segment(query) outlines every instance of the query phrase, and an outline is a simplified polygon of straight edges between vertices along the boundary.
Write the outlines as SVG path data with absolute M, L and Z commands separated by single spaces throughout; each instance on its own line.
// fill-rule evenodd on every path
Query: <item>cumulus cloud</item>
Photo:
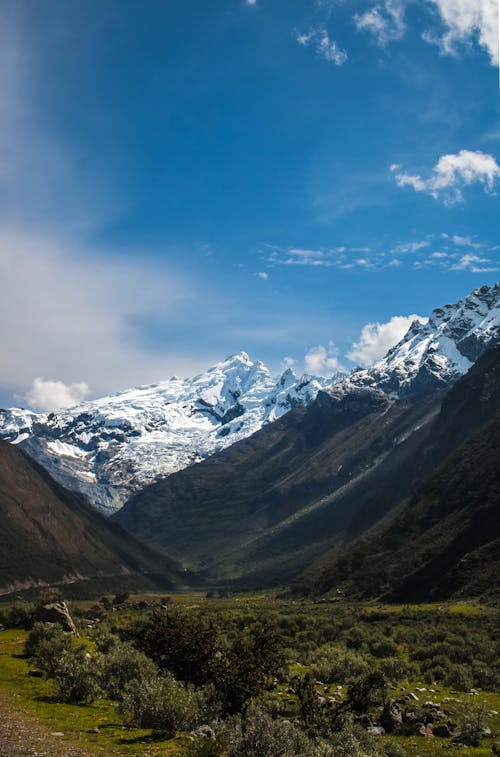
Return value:
M 327 375 L 344 370 L 338 356 L 339 352 L 333 341 L 329 341 L 328 346 L 319 345 L 309 349 L 305 356 L 304 365 L 304 369 L 306 373 L 320 376 Z
M 367 324 L 362 328 L 359 341 L 354 343 L 350 351 L 347 355 L 348 358 L 359 365 L 366 367 L 385 356 L 388 350 L 399 342 L 407 332 L 412 323 L 417 320 L 425 323 L 425 319 L 420 316 L 414 314 L 407 316 L 395 316 L 385 323 L 376 322 Z
M 88 385 L 84 382 L 75 383 L 68 385 L 61 381 L 46 380 L 40 377 L 36 377 L 33 381 L 30 389 L 26 396 L 26 399 L 30 406 L 43 411 L 51 411 L 72 406 L 79 403 L 88 395 L 89 389 Z
M 456 55 L 462 45 L 468 45 L 475 40 L 486 50 L 493 65 L 499 65 L 498 16 L 498 5 L 497 0 L 428 0 L 436 9 L 445 28 L 444 33 L 438 34 L 433 30 L 427 31 L 424 36 L 425 41 L 437 44 L 443 53 Z
M 396 183 L 401 187 L 411 187 L 417 192 L 422 192 L 430 195 L 435 199 L 443 199 L 446 204 L 452 204 L 463 200 L 463 189 L 473 184 L 481 184 L 485 192 L 492 193 L 500 179 L 500 167 L 493 156 L 479 151 L 464 150 L 456 154 L 449 154 L 442 156 L 432 170 L 431 175 L 427 178 L 423 178 L 419 175 L 414 175 L 404 172 L 395 174 Z
M 312 45 L 318 55 L 325 60 L 341 67 L 348 59 L 348 55 L 344 50 L 340 49 L 335 41 L 330 38 L 328 32 L 325 27 L 318 27 L 313 29 L 308 33 L 300 33 L 296 35 L 296 39 L 299 45 L 304 46 Z
M 255 275 L 257 275 L 257 277 L 263 280 L 267 280 L 269 278 L 269 274 L 266 272 L 259 272 Z

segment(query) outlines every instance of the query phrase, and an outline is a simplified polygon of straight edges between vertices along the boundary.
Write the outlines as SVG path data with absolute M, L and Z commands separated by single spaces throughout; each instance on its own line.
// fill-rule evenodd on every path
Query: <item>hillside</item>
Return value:
M 81 496 L 66 490 L 58 484 L 37 464 L 18 448 L 0 440 L 0 528 L 2 535 L 2 548 L 0 552 L 0 595 L 37 585 L 62 583 L 85 588 L 92 586 L 95 590 L 121 588 L 167 588 L 186 583 L 186 575 L 178 564 L 164 556 L 159 555 L 95 511 Z
M 485 353 L 458 383 L 398 398 L 373 388 L 352 387 L 346 392 L 339 383 L 330 393 L 321 392 L 311 407 L 293 411 L 260 432 L 201 463 L 158 482 L 130 500 L 115 517 L 128 530 L 216 579 L 252 585 L 271 584 L 293 579 L 324 554 L 349 543 L 414 494 L 443 461 L 485 423 L 499 408 L 498 348 Z
M 439 448 L 452 448 L 472 419 L 485 425 L 460 446 L 398 511 L 358 540 L 321 561 L 306 573 L 299 586 L 308 591 L 323 593 L 337 589 L 357 597 L 378 597 L 388 601 L 430 601 L 456 597 L 484 596 L 491 597 L 499 595 L 498 577 L 500 570 L 500 350 L 496 348 L 482 358 L 470 373 L 451 390 L 444 403 L 434 430 L 432 446 L 425 451 L 430 456 Z

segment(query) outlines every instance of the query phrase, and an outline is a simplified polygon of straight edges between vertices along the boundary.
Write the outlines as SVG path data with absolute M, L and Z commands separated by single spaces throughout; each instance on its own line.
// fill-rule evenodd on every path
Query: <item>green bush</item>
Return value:
M 80 647 L 64 650 L 59 659 L 54 674 L 56 689 L 56 700 L 67 703 L 88 703 L 94 700 L 100 693 L 98 682 L 99 672 L 97 668 L 99 663 L 98 659 L 91 657 L 84 647 Z
M 334 754 L 331 750 L 323 750 L 297 728 L 286 721 L 273 720 L 269 715 L 256 707 L 251 705 L 242 717 L 231 718 L 223 730 L 223 734 L 230 744 L 229 757 L 284 757 L 327 757 Z
M 63 653 L 70 650 L 72 642 L 71 636 L 65 633 L 59 624 L 36 622 L 31 630 L 25 643 L 24 650 L 27 657 L 41 670 L 45 673 L 47 677 L 54 677 L 56 671 Z
M 163 732 L 169 735 L 174 735 L 176 731 L 189 728 L 195 725 L 200 712 L 200 697 L 192 688 L 182 685 L 169 673 L 163 676 L 156 674 L 149 674 L 140 679 L 134 679 L 126 685 L 118 709 L 128 725 Z
M 362 675 L 366 675 L 372 667 L 366 658 L 357 651 L 330 644 L 322 646 L 317 650 L 312 659 L 312 672 L 316 679 L 329 684 L 334 683 L 341 684 L 345 683 Z
M 151 660 L 128 643 L 118 643 L 112 647 L 103 659 L 100 671 L 100 685 L 110 699 L 118 701 L 122 699 L 126 685 L 135 680 L 140 680 L 156 673 L 157 669 L 155 665 Z
M 474 684 L 470 669 L 466 666 L 462 665 L 453 665 L 451 668 L 446 677 L 445 682 L 448 687 L 464 692 L 470 690 Z
M 380 752 L 373 740 L 362 728 L 356 725 L 350 717 L 346 717 L 343 722 L 341 729 L 331 736 L 329 742 L 333 750 L 331 754 L 335 757 L 380 757 Z

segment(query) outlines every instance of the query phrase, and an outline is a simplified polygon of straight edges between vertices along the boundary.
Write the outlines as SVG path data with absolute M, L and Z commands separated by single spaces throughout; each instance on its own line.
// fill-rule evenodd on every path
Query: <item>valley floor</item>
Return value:
M 394 673 L 389 695 L 399 701 L 415 699 L 415 707 L 424 707 L 427 699 L 432 699 L 452 721 L 458 722 L 464 712 L 481 709 L 488 732 L 476 748 L 454 743 L 451 738 L 424 738 L 416 734 L 380 736 L 374 739 L 381 754 L 402 756 L 485 757 L 492 754 L 492 747 L 500 732 L 500 695 L 497 684 L 488 689 L 470 685 L 467 675 L 480 675 L 484 659 L 490 654 L 491 668 L 497 664 L 493 629 L 498 626 L 498 609 L 477 604 L 411 606 L 345 605 L 341 602 L 312 602 L 261 594 L 225 597 L 190 594 L 168 598 L 168 611 L 192 613 L 226 626 L 242 621 L 251 622 L 260 617 L 272 618 L 288 637 L 288 673 L 269 694 L 274 714 L 279 718 L 298 718 L 297 703 L 293 694 L 293 677 L 311 672 L 317 680 L 330 644 L 343 645 L 350 659 L 356 655 L 390 670 L 397 660 L 407 666 L 407 673 Z M 91 704 L 79 705 L 55 702 L 51 681 L 33 675 L 33 664 L 23 656 L 27 631 L 5 628 L 0 633 L 0 755 L 7 757 L 87 757 L 91 755 L 143 756 L 148 757 L 188 754 L 194 738 L 185 732 L 166 740 L 147 729 L 125 728 L 111 701 L 98 699 Z M 148 609 L 165 601 L 165 597 L 147 595 L 133 598 L 109 610 L 114 627 L 124 627 Z M 71 605 L 83 639 L 92 633 L 91 609 L 96 603 L 76 602 Z M 316 692 L 324 698 L 342 697 L 347 688 L 332 677 L 328 682 L 316 680 Z M 453 687 L 440 671 L 447 664 L 445 657 L 459 659 L 462 654 L 459 671 L 451 668 L 449 675 L 465 676 L 465 685 Z M 458 643 L 459 635 L 467 636 L 468 649 Z M 380 647 L 384 640 L 394 647 L 381 652 Z M 425 659 L 425 638 L 428 644 L 429 660 Z M 422 646 L 418 647 L 418 636 L 422 637 Z M 426 666 L 430 672 L 422 676 Z

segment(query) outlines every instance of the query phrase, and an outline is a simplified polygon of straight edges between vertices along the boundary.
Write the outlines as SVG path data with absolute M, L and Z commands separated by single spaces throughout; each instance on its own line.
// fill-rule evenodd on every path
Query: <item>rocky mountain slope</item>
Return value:
M 79 495 L 68 491 L 58 484 L 37 464 L 18 448 L 0 440 L 0 528 L 2 535 L 2 547 L 0 551 L 0 595 L 47 584 L 63 584 L 86 588 L 92 586 L 94 591 L 171 588 L 187 584 L 191 578 L 178 564 L 163 555 L 158 554 L 100 514 Z
M 136 388 L 53 413 L 36 413 L 21 409 L 0 410 L 0 438 L 19 445 L 46 468 L 54 478 L 67 487 L 81 492 L 96 506 L 113 512 L 135 491 L 162 476 L 168 475 L 208 456 L 253 433 L 264 425 L 278 418 L 292 408 L 308 405 L 321 389 L 333 381 L 305 376 L 299 379 L 289 369 L 277 380 L 261 362 L 252 362 L 243 351 L 192 379 L 182 380 L 175 377 L 162 383 Z
M 336 544 L 352 540 L 408 497 L 448 454 L 479 428 L 482 415 L 467 415 L 467 422 L 430 454 L 435 421 L 447 392 L 481 354 L 500 340 L 500 286 L 480 288 L 455 305 L 436 310 L 425 325 L 413 324 L 405 338 L 371 369 L 356 372 L 335 384 L 328 392 L 321 391 L 310 407 L 296 409 L 257 433 L 198 464 L 189 467 L 149 487 L 131 499 L 115 517 L 123 526 L 173 555 L 184 557 L 192 567 L 206 571 L 215 578 L 257 584 L 287 581 Z
M 447 396 L 434 426 L 430 442 L 421 452 L 426 457 L 440 457 L 466 435 L 472 420 L 480 429 L 468 437 L 445 461 L 396 512 L 360 538 L 327 556 L 307 572 L 298 585 L 304 590 L 317 594 L 339 590 L 350 597 L 375 597 L 390 601 L 429 601 L 466 596 L 499 597 L 500 547 L 500 348 L 494 348 L 480 359 L 467 375 L 456 384 Z

